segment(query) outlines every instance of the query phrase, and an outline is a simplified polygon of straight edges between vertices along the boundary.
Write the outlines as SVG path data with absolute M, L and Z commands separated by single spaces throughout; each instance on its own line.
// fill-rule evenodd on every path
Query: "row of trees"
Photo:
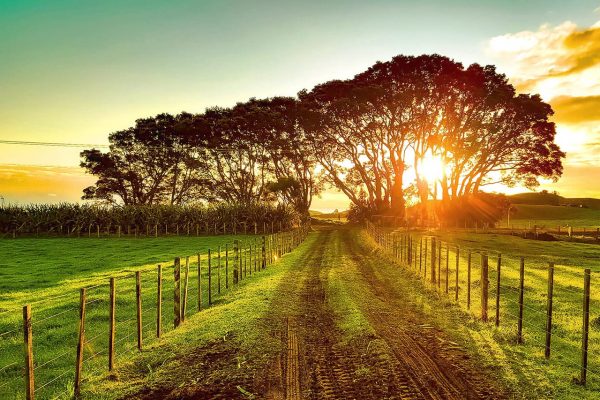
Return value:
M 155 117 L 137 120 L 134 127 L 109 135 L 110 151 L 105 152 L 95 149 L 83 151 L 81 166 L 98 177 L 96 184 L 85 189 L 83 198 L 101 200 L 111 203 L 138 204 L 185 204 L 204 201 L 209 202 L 221 201 L 246 205 L 278 199 L 303 213 L 307 213 L 313 197 L 322 188 L 317 174 L 315 159 L 306 146 L 306 139 L 298 127 L 297 99 L 280 97 L 262 100 L 251 99 L 232 108 L 212 108 L 199 115 L 184 113 L 177 115 L 161 114 Z
M 539 178 L 557 179 L 562 173 L 562 159 L 565 155 L 554 142 L 555 126 L 549 119 L 554 111 L 536 95 L 517 94 L 505 76 L 496 72 L 494 67 L 475 64 L 468 67 L 440 55 L 417 56 L 398 56 L 385 63 L 380 62 L 351 79 L 330 81 L 299 93 L 298 98 L 282 97 L 249 101 L 230 108 L 211 108 L 200 114 L 161 115 L 137 121 L 134 127 L 110 135 L 110 151 L 87 150 L 82 153 L 82 166 L 99 178 L 96 185 L 85 189 L 84 198 L 131 204 L 176 203 L 218 200 L 245 204 L 279 199 L 306 214 L 314 196 L 328 183 L 348 196 L 354 207 L 364 213 L 390 213 L 403 217 L 408 199 L 425 204 L 438 191 L 447 202 L 478 193 L 485 186 L 495 183 L 537 185 Z M 438 157 L 444 167 L 439 177 L 431 183 L 422 169 L 422 160 Z

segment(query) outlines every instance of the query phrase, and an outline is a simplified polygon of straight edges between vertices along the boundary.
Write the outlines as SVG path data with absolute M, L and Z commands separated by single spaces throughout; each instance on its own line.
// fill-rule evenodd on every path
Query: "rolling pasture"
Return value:
M 511 216 L 509 224 L 506 217 L 497 225 L 502 227 L 527 228 L 532 228 L 536 224 L 539 228 L 556 230 L 559 226 L 563 227 L 570 226 L 577 229 L 584 228 L 594 229 L 600 227 L 600 209 L 590 208 L 584 208 L 554 205 L 538 205 L 516 204 L 512 206 L 516 212 Z

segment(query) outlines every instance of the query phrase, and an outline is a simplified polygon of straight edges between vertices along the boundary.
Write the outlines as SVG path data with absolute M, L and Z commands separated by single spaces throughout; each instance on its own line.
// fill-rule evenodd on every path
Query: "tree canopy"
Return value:
M 347 195 L 357 214 L 388 213 L 403 217 L 407 200 L 425 202 L 439 197 L 448 202 L 476 194 L 486 186 L 496 183 L 536 187 L 540 178 L 557 179 L 562 173 L 562 159 L 565 155 L 555 143 L 555 125 L 550 121 L 553 111 L 538 95 L 518 94 L 504 75 L 498 73 L 494 66 L 474 64 L 467 66 L 440 55 L 405 56 L 400 55 L 387 62 L 379 62 L 351 79 L 330 81 L 300 92 L 297 97 L 254 98 L 229 108 L 210 108 L 200 114 L 161 115 L 136 121 L 135 127 L 110 134 L 111 150 L 105 153 L 93 149 L 82 152 L 82 166 L 98 177 L 97 184 L 84 190 L 84 198 L 132 204 L 172 203 L 179 204 L 200 201 L 221 201 L 248 204 L 264 201 L 277 201 L 291 205 L 307 214 L 313 197 L 321 191 L 325 182 Z M 426 166 L 427 160 L 438 160 L 440 173 L 433 176 Z

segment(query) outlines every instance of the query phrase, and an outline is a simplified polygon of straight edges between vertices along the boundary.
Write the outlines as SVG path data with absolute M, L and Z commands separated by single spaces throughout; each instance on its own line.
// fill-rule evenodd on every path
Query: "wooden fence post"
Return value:
M 201 274 L 201 258 L 200 253 L 197 253 L 197 309 L 199 312 L 202 308 L 202 288 L 201 281 L 202 283 Z
M 425 238 L 424 242 L 424 248 L 423 267 L 423 279 L 426 280 L 427 276 L 427 261 L 428 247 L 428 243 L 427 238 Z
M 488 291 L 489 287 L 488 260 L 488 256 L 482 253 L 481 260 L 481 317 L 482 321 L 487 322 L 488 318 Z
M 587 376 L 588 354 L 589 325 L 589 317 L 590 295 L 590 287 L 591 269 L 585 269 L 584 274 L 584 284 L 583 307 L 583 318 L 582 341 L 582 351 L 581 370 L 579 383 L 585 386 Z
M 499 327 L 500 323 L 500 305 L 501 273 L 501 254 L 498 254 L 497 262 L 496 291 L 496 306 L 495 323 L 496 327 Z
M 545 356 L 547 359 L 550 357 L 551 349 L 552 319 L 553 299 L 553 292 L 554 270 L 554 263 L 549 263 L 548 270 L 548 282 L 547 305 L 546 333 L 545 346 Z
M 471 263 L 472 255 L 471 250 L 469 250 L 467 258 L 467 309 L 470 310 L 471 302 Z
M 443 243 L 441 240 L 438 242 L 437 251 L 438 249 L 437 258 L 437 280 L 438 290 L 441 289 L 441 281 L 442 271 L 441 267 L 442 253 L 442 249 Z
M 79 397 L 80 392 L 81 378 L 83 359 L 85 336 L 85 320 L 86 298 L 86 288 L 81 288 L 80 291 L 79 328 L 79 334 L 77 347 L 76 364 L 75 376 L 74 389 L 74 397 Z
M 184 279 L 183 297 L 182 312 L 182 322 L 185 321 L 187 308 L 188 293 L 189 277 L 189 256 L 186 256 L 185 264 Z
M 26 400 L 33 400 L 35 391 L 34 376 L 33 348 L 32 345 L 32 331 L 31 308 L 29 304 L 28 304 L 23 307 L 23 321 L 24 343 L 25 362 L 26 384 Z
M 449 254 L 450 256 L 449 249 L 449 245 L 447 245 L 446 248 L 446 260 L 445 283 L 445 293 L 448 294 L 449 292 Z
M 225 288 L 228 289 L 229 287 L 228 269 L 229 263 L 229 259 L 228 244 L 226 244 L 225 247 Z
M 180 266 L 180 258 L 176 257 L 174 261 L 174 328 L 176 328 L 180 325 L 181 321 L 181 292 L 180 279 L 181 275 Z
M 519 290 L 519 309 L 518 322 L 517 343 L 523 343 L 523 336 L 522 332 L 523 322 L 524 298 L 524 278 L 525 266 L 524 257 L 520 257 L 520 267 Z
M 109 281 L 109 291 L 110 289 L 109 298 L 109 332 L 108 355 L 108 370 L 111 371 L 114 369 L 115 341 L 116 317 L 116 281 L 114 277 L 111 277 Z
M 162 266 L 159 264 L 157 268 L 157 293 L 156 316 L 156 334 L 157 338 L 161 338 L 162 324 Z
M 455 281 L 455 299 L 456 303 L 458 301 L 459 293 L 459 269 L 460 251 L 458 245 L 456 248 L 456 262 Z
M 430 279 L 432 284 L 435 285 L 436 281 L 436 239 L 432 237 L 431 244 L 431 279 Z
M 142 319 L 142 303 L 141 280 L 141 271 L 136 271 L 136 294 L 137 316 L 137 335 L 138 349 L 142 351 L 142 337 L 143 331 L 142 333 L 143 328 Z
M 419 253 L 419 274 L 422 270 L 422 266 L 423 248 L 423 237 L 420 238 Z
M 217 284 L 218 294 L 222 293 L 221 292 L 221 246 L 218 246 L 218 254 L 217 273 L 218 271 L 217 280 Z
M 248 252 L 248 258 L 247 256 L 249 267 L 249 275 L 252 275 L 253 269 L 252 263 L 253 259 L 253 245 L 254 244 L 250 243 L 247 250 Z
M 208 305 L 210 306 L 212 303 L 212 266 L 211 253 L 211 249 L 208 249 Z
M 234 285 L 238 283 L 239 281 L 239 273 L 238 268 L 239 260 L 239 242 L 238 240 L 234 240 L 234 262 L 233 277 L 233 281 Z
M 263 270 L 266 269 L 266 265 L 267 261 L 266 256 L 266 238 L 263 234 L 262 239 L 262 264 L 261 266 Z

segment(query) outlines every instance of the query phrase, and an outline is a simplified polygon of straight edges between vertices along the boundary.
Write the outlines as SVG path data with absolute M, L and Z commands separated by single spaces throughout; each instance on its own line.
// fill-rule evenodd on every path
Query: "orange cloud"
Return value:
M 498 66 L 498 70 L 505 72 L 518 91 L 540 94 L 544 100 L 550 103 L 555 111 L 553 119 L 557 124 L 557 133 L 556 142 L 567 155 L 565 162 L 565 173 L 556 187 L 567 187 L 572 190 L 579 186 L 581 190 L 588 190 L 590 185 L 585 183 L 591 173 L 600 173 L 600 130 L 597 123 L 600 119 L 600 21 L 589 28 L 581 28 L 569 21 L 556 26 L 542 25 L 535 31 L 525 31 L 506 34 L 491 38 L 485 50 Z
M 5 164 L 0 166 L 0 196 L 4 197 L 5 201 L 11 203 L 15 202 L 54 203 L 66 201 L 79 201 L 81 197 L 83 188 L 93 184 L 95 180 L 93 176 L 86 175 L 81 168 L 73 167 L 61 167 L 29 166 Z
M 491 38 L 488 42 L 486 51 L 497 63 L 500 70 L 506 73 L 519 91 L 534 92 L 540 93 L 544 99 L 548 101 L 555 97 L 567 95 L 577 97 L 600 95 L 600 22 L 588 28 L 581 29 L 571 22 L 567 21 L 557 26 L 543 25 L 536 31 L 525 31 L 507 34 Z
M 597 65 L 600 63 L 600 27 L 593 27 L 591 28 L 573 32 L 566 37 L 564 41 L 565 48 L 569 50 L 569 54 L 564 61 L 568 68 L 561 72 L 560 75 L 566 75 L 578 72 Z
M 551 104 L 555 112 L 554 121 L 558 123 L 575 123 L 595 121 L 600 120 L 600 95 L 595 96 L 574 97 L 568 96 L 559 96 L 552 99 Z

